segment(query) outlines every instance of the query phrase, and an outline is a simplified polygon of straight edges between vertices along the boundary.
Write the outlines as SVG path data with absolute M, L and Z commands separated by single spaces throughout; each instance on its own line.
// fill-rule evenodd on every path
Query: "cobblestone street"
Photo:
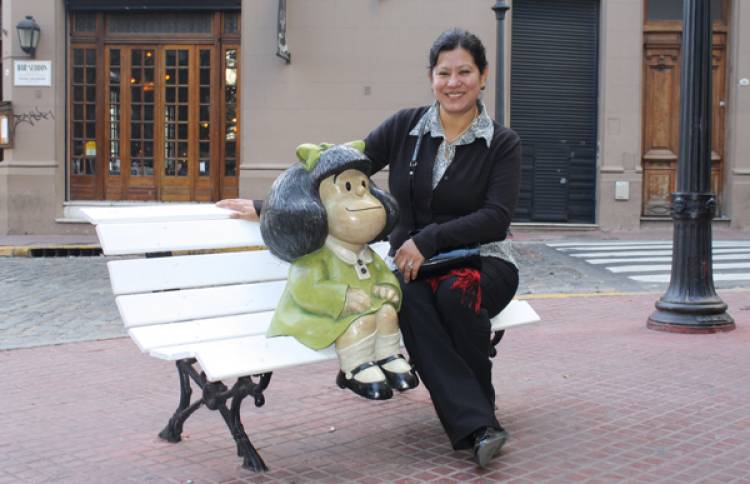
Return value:
M 106 268 L 107 257 L 79 257 L 75 258 L 0 258 L 0 349 L 20 348 L 42 345 L 116 337 L 125 335 L 114 301 Z
M 0 257 L 0 349 L 24 348 L 52 344 L 112 338 L 125 335 L 111 292 L 106 263 L 114 258 L 98 256 L 94 257 L 52 257 L 48 258 Z M 642 284 L 568 256 L 536 240 L 522 240 L 514 242 L 514 250 L 520 266 L 520 283 L 518 294 L 520 298 L 535 297 L 553 294 L 579 294 L 652 292 L 655 302 L 667 286 L 660 284 Z M 718 288 L 739 288 L 748 285 L 742 282 L 729 285 L 716 282 Z
M 112 295 L 106 263 L 113 258 L 99 257 L 66 257 L 48 258 L 4 257 L 0 259 L 0 349 L 24 348 L 52 344 L 112 338 L 125 335 Z M 572 264 L 566 256 L 538 242 L 520 242 L 513 245 L 521 267 L 519 296 L 558 293 L 632 292 L 640 290 L 639 285 L 598 270 L 584 263 Z

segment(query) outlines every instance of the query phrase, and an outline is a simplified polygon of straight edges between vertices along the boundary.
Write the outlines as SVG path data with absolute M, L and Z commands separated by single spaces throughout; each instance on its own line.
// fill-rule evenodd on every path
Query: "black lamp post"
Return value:
M 510 8 L 506 1 L 502 0 L 496 0 L 495 5 L 491 8 L 495 11 L 497 23 L 496 56 L 496 77 L 495 100 L 495 119 L 500 125 L 504 125 L 504 40 L 505 36 L 504 31 L 504 22 L 506 13 Z
M 16 25 L 21 49 L 31 57 L 34 58 L 40 37 L 41 31 L 39 26 L 31 15 L 28 15 Z
M 735 326 L 732 317 L 726 312 L 727 306 L 716 294 L 713 281 L 712 264 L 712 241 L 711 224 L 716 208 L 715 195 L 710 192 L 711 126 L 712 27 L 710 13 L 710 0 L 684 0 L 684 22 L 682 46 L 680 141 L 676 192 L 671 195 L 672 205 L 671 212 L 674 223 L 672 268 L 669 288 L 656 304 L 656 310 L 648 319 L 647 327 L 656 330 L 685 333 L 711 333 L 734 330 Z

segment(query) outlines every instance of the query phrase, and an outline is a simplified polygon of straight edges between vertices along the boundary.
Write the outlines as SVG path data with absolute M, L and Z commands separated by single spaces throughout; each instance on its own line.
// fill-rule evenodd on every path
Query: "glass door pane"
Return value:
M 165 56 L 164 121 L 164 176 L 169 177 L 187 177 L 189 172 L 189 113 L 190 109 L 189 90 L 190 68 L 189 59 L 189 49 L 165 49 Z
M 97 197 L 96 171 L 97 144 L 96 131 L 97 60 L 96 48 L 92 46 L 72 47 L 71 78 L 71 98 L 70 133 L 71 139 L 70 176 L 71 195 L 73 199 L 92 199 Z
M 225 50 L 225 86 L 224 93 L 225 115 L 224 158 L 224 176 L 237 176 L 237 152 L 236 148 L 237 142 L 238 122 L 237 113 L 238 101 L 237 97 L 238 77 L 237 49 L 232 48 Z
M 73 159 L 71 174 L 76 175 L 95 175 L 95 148 L 96 136 L 95 131 L 96 123 L 95 114 L 96 92 L 96 78 L 95 49 L 73 49 L 73 106 L 72 113 L 73 135 Z
M 111 176 L 119 176 L 121 172 L 120 143 L 121 135 L 120 127 L 121 113 L 121 72 L 120 49 L 112 48 L 109 52 L 109 77 L 108 100 L 109 141 L 108 164 L 108 174 Z
M 129 148 L 131 176 L 154 176 L 154 121 L 155 99 L 155 50 L 150 48 L 132 48 L 131 53 L 131 63 L 129 83 L 130 87 L 130 139 Z
M 198 175 L 205 178 L 211 174 L 211 104 L 211 75 L 212 71 L 211 66 L 211 49 L 199 49 L 199 128 L 198 140 L 199 164 Z

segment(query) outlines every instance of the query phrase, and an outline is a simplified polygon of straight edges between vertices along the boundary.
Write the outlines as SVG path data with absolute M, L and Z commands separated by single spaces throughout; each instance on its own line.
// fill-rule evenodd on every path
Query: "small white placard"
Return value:
M 51 86 L 52 73 L 51 70 L 51 61 L 22 61 L 16 60 L 14 63 L 14 86 Z
M 0 144 L 8 144 L 10 140 L 9 139 L 9 121 L 7 116 L 0 117 Z

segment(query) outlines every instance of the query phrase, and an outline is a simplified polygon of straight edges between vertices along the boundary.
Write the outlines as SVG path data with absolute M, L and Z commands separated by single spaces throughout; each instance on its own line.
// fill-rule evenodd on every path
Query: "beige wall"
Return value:
M 263 197 L 271 179 L 293 162 L 295 146 L 304 142 L 341 142 L 362 137 L 397 109 L 430 103 L 432 98 L 426 70 L 428 51 L 437 34 L 456 25 L 477 33 L 486 45 L 491 74 L 485 93 L 485 101 L 491 112 L 494 105 L 495 14 L 491 9 L 495 2 L 484 0 L 296 0 L 287 0 L 287 40 L 292 56 L 289 65 L 275 55 L 276 23 L 276 2 L 243 0 L 242 54 L 242 139 L 241 196 Z
M 378 0 L 364 1 L 330 0 L 319 2 L 288 0 L 287 39 L 293 57 L 290 66 L 275 56 L 275 2 L 248 2 L 243 2 L 243 104 L 241 196 L 262 197 L 273 179 L 292 162 L 295 145 L 307 141 L 343 141 L 361 137 L 397 109 L 431 102 L 431 95 L 426 77 L 427 50 L 438 33 L 453 26 L 464 27 L 478 34 L 487 47 L 491 73 L 484 101 L 494 115 L 494 87 L 496 22 L 491 2 L 484 0 L 464 1 L 460 10 L 452 0 Z M 600 72 L 598 208 L 597 221 L 604 230 L 637 229 L 640 225 L 641 179 L 640 163 L 641 123 L 642 0 L 602 0 Z M 506 21 L 506 100 L 509 96 L 512 7 Z M 630 201 L 614 201 L 615 181 L 629 182 Z M 512 126 L 506 101 L 506 118 Z
M 642 0 L 602 0 L 601 8 L 599 138 L 597 222 L 603 230 L 633 230 L 640 226 L 641 191 L 642 193 L 640 158 L 641 149 L 642 45 L 643 16 Z M 617 181 L 629 184 L 629 201 L 615 200 L 615 185 Z
M 62 0 L 2 1 L 3 63 L 3 95 L 6 100 L 12 100 L 15 116 L 31 113 L 44 114 L 28 122 L 17 122 L 13 149 L 5 150 L 4 161 L 0 163 L 0 186 L 4 189 L 0 193 L 0 233 L 20 234 L 33 233 L 39 234 L 64 232 L 55 223 L 55 218 L 61 215 L 64 196 L 64 161 L 65 23 L 64 5 Z M 15 25 L 26 15 L 33 15 L 41 29 L 41 37 L 35 60 L 50 60 L 52 64 L 52 87 L 17 87 L 13 85 L 13 59 L 27 60 L 28 56 L 19 49 Z
M 750 86 L 740 86 L 740 79 L 750 79 L 750 4 L 745 0 L 734 0 L 732 12 L 733 20 L 730 26 L 730 40 L 727 111 L 727 170 L 725 182 L 726 190 L 725 196 L 731 218 L 731 226 L 740 229 L 750 229 Z
M 438 33 L 452 26 L 462 26 L 478 34 L 486 44 L 491 73 L 484 101 L 494 115 L 495 34 L 496 23 L 490 0 L 288 0 L 287 39 L 293 57 L 290 66 L 276 56 L 276 1 L 243 0 L 242 13 L 242 137 L 241 196 L 263 197 L 272 180 L 294 160 L 294 149 L 300 142 L 339 141 L 361 138 L 396 109 L 432 102 L 426 69 L 428 48 Z M 16 114 L 35 112 L 52 113 L 53 117 L 17 125 L 14 149 L 5 150 L 5 161 L 0 162 L 0 234 L 63 233 L 88 228 L 54 223 L 62 214 L 65 197 L 65 87 L 66 19 L 63 0 L 2 1 L 3 53 L 3 87 L 5 99 L 12 100 Z M 641 181 L 642 0 L 601 0 L 601 25 L 597 223 L 605 230 L 640 228 Z M 732 0 L 732 21 L 730 35 L 725 196 L 727 212 L 735 228 L 750 228 L 750 135 L 750 86 L 741 87 L 738 80 L 750 77 L 750 30 L 750 9 L 745 0 Z M 18 46 L 14 25 L 26 15 L 33 15 L 43 30 L 36 59 L 53 61 L 53 87 L 14 87 L 12 80 L 13 57 L 26 59 Z M 509 92 L 511 9 L 506 20 L 506 100 Z M 614 200 L 615 181 L 630 182 L 630 201 Z

